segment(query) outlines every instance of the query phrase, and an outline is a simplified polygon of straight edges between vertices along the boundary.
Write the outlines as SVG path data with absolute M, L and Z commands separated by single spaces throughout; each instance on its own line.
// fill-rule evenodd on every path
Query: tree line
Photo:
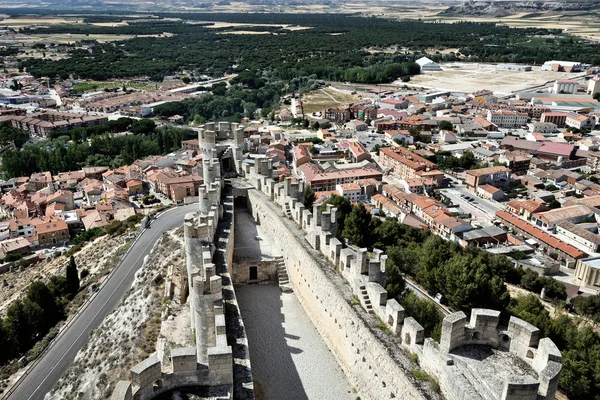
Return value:
M 68 25 L 55 25 L 44 28 L 23 28 L 22 33 L 71 34 L 100 34 L 155 35 L 159 37 L 137 37 L 130 40 L 102 44 L 96 43 L 89 49 L 74 48 L 67 59 L 56 60 L 27 58 L 21 62 L 21 68 L 36 76 L 62 77 L 69 76 L 98 80 L 144 76 L 159 77 L 183 71 L 199 70 L 215 74 L 230 73 L 253 69 L 269 71 L 286 80 L 315 74 L 319 79 L 368 83 L 388 82 L 400 76 L 419 73 L 412 62 L 424 55 L 436 60 L 464 59 L 476 62 L 518 62 L 539 64 L 549 59 L 565 59 L 600 64 L 600 59 L 594 45 L 583 40 L 563 35 L 559 30 L 536 28 L 511 28 L 491 23 L 460 22 L 456 23 L 430 23 L 412 20 L 397 21 L 385 19 L 345 15 L 305 14 L 292 15 L 272 14 L 191 14 L 161 14 L 161 17 L 182 17 L 181 21 L 158 19 L 150 21 L 128 21 L 128 25 L 109 27 L 86 24 Z M 243 28 L 209 28 L 206 23 L 190 25 L 189 21 L 221 21 L 228 22 L 277 24 L 277 26 L 243 27 L 244 31 L 258 29 L 271 32 L 260 36 L 260 40 L 249 40 L 247 35 L 227 34 Z M 541 46 L 532 46 L 531 41 L 545 35 L 556 35 L 556 39 Z M 308 27 L 309 29 L 290 31 L 279 27 L 283 23 Z M 437 50 L 459 48 L 455 54 L 442 54 Z M 174 35 L 160 37 L 165 31 Z M 394 53 L 383 50 L 396 49 Z
M 33 173 L 44 171 L 49 171 L 53 174 L 61 172 L 77 170 L 89 166 L 107 166 L 114 168 L 130 164 L 137 160 L 151 155 L 166 154 L 181 148 L 181 141 L 198 137 L 193 131 L 188 129 L 166 126 L 155 128 L 148 132 L 149 126 L 154 126 L 154 122 L 148 123 L 138 121 L 132 125 L 138 127 L 137 134 L 117 135 L 107 131 L 100 134 L 92 134 L 96 127 L 63 132 L 61 136 L 41 141 L 37 144 L 27 143 L 21 149 L 13 150 L 7 150 L 2 156 L 2 170 L 7 177 L 29 176 Z

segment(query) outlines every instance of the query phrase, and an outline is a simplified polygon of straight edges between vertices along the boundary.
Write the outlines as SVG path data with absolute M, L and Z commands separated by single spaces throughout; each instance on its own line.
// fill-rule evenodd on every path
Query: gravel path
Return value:
M 300 304 L 294 293 L 282 293 L 278 286 L 269 284 L 239 286 L 235 288 L 247 332 L 257 400 L 302 399 L 336 400 L 341 399 L 354 399 L 357 395 L 352 395 L 350 386 L 338 364 Z

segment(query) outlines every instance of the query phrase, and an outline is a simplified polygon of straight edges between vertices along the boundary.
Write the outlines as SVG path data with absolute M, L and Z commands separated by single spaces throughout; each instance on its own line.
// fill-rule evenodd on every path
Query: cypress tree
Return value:
M 71 256 L 67 267 L 66 274 L 66 280 L 67 292 L 72 295 L 74 295 L 79 291 L 80 285 L 79 277 L 76 264 L 73 256 Z

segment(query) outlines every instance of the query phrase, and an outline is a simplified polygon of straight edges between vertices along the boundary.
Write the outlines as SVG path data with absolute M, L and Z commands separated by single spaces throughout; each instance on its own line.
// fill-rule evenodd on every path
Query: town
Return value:
M 0 309 L 1 323 L 32 280 L 48 281 L 48 292 L 72 302 L 62 317 L 78 318 L 78 307 L 93 302 L 138 241 L 152 233 L 153 239 L 135 261 L 135 270 L 153 263 L 169 273 L 153 271 L 136 297 L 164 290 L 163 304 L 153 303 L 159 327 L 140 363 L 127 359 L 131 379 L 115 373 L 111 385 L 103 383 L 102 394 L 114 399 L 153 398 L 167 381 L 173 383 L 200 365 L 208 365 L 204 383 L 236 385 L 227 368 L 241 359 L 250 364 L 247 347 L 238 358 L 230 356 L 247 338 L 232 341 L 230 329 L 244 332 L 244 305 L 233 292 L 234 285 L 277 281 L 283 293 L 294 292 L 302 275 L 277 248 L 277 241 L 301 238 L 313 258 L 327 260 L 348 286 L 340 299 L 372 317 L 378 329 L 392 337 L 419 369 L 406 381 L 431 398 L 458 394 L 463 383 L 450 384 L 452 375 L 438 369 L 440 360 L 451 366 L 450 353 L 460 346 L 483 345 L 507 351 L 529 381 L 528 398 L 553 398 L 558 389 L 575 391 L 572 386 L 559 387 L 560 372 L 573 365 L 560 365 L 562 345 L 545 338 L 550 330 L 504 313 L 518 308 L 509 299 L 522 295 L 541 302 L 543 312 L 564 313 L 576 329 L 596 329 L 596 309 L 586 303 L 600 294 L 600 67 L 586 63 L 550 60 L 537 67 L 518 64 L 482 64 L 481 69 L 491 73 L 551 77 L 546 83 L 508 91 L 493 82 L 474 91 L 428 85 L 422 80 L 461 66 L 420 58 L 415 61 L 422 74 L 401 77 L 389 84 L 344 83 L 311 78 L 290 92 L 263 94 L 276 100 L 211 105 L 214 111 L 193 104 L 211 96 L 232 97 L 268 86 L 260 74 L 249 71 L 203 74 L 187 71 L 173 75 L 102 84 L 69 76 L 50 80 L 19 70 L 19 60 L 11 54 L 2 57 L 8 70 L 0 73 L 0 151 L 2 166 L 0 209 L 0 279 L 4 303 Z M 485 272 L 504 293 L 492 292 L 484 305 L 473 302 L 474 295 L 461 303 L 442 289 L 443 272 L 433 278 L 401 266 L 388 249 L 406 246 L 408 264 L 426 244 L 441 243 L 448 257 L 467 255 L 474 265 L 497 263 Z M 13 351 L 10 367 L 0 378 L 8 397 L 27 389 L 18 370 L 32 368 L 28 357 L 41 336 Z M 180 315 L 189 320 L 194 342 L 183 348 L 169 347 L 172 365 L 169 373 L 153 353 L 167 354 L 161 323 L 168 327 Z M 466 379 L 480 398 L 516 398 L 508 394 L 511 373 L 487 361 L 474 365 L 502 375 L 488 387 L 480 386 L 481 376 Z M 55 275 L 67 261 L 77 274 L 75 261 L 86 266 L 74 289 L 65 293 Z M 286 229 L 279 239 L 267 229 L 274 208 Z M 50 398 L 87 390 L 70 382 L 56 386 Z M 364 387 L 345 390 L 374 398 L 377 390 L 355 377 Z M 406 382 L 381 384 L 395 398 Z M 385 226 L 397 235 L 390 239 L 378 229 Z M 159 240 L 169 251 L 151 249 Z M 463 311 L 472 309 L 469 323 Z M 53 336 L 43 343 L 50 349 Z

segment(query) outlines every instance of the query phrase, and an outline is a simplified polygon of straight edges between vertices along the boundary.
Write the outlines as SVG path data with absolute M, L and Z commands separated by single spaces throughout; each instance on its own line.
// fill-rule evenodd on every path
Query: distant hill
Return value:
M 505 0 L 493 1 L 495 0 L 476 0 L 470 0 L 460 5 L 452 6 L 440 14 L 474 15 L 485 16 L 503 16 L 525 12 L 529 12 L 533 13 L 537 12 L 558 11 L 582 11 L 600 9 L 600 3 L 596 0 L 574 0 L 552 1 L 527 1 Z

